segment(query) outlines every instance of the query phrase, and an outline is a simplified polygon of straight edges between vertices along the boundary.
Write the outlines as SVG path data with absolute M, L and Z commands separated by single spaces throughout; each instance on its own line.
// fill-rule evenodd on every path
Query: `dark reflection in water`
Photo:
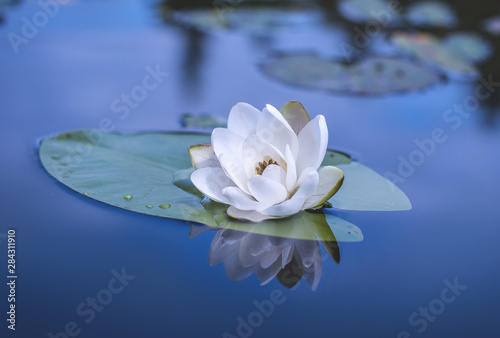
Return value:
M 457 12 L 463 30 L 477 31 L 485 26 L 485 19 L 489 19 L 494 15 L 500 15 L 500 2 L 486 1 L 484 0 L 476 2 L 474 6 L 470 6 L 470 2 L 462 0 L 454 1 Z M 486 36 L 493 47 L 491 57 L 479 64 L 479 70 L 482 76 L 486 78 L 491 75 L 496 82 L 500 82 L 500 64 L 498 61 L 500 58 L 500 36 L 486 31 Z M 484 109 L 485 114 L 484 119 L 485 124 L 489 126 L 497 126 L 500 112 L 500 86 L 497 89 L 488 100 L 483 101 L 482 104 L 488 109 Z
M 307 281 L 313 291 L 318 287 L 322 272 L 322 261 L 330 257 L 338 264 L 340 260 L 339 244 L 335 241 L 322 241 L 326 254 L 322 257 L 320 244 L 318 240 L 308 240 L 271 236 L 228 229 L 220 229 L 206 226 L 202 227 L 192 225 L 190 235 L 191 239 L 208 230 L 217 230 L 210 247 L 208 256 L 209 264 L 213 266 L 223 263 L 228 277 L 232 280 L 239 281 L 255 274 L 262 285 L 267 284 L 275 278 L 286 288 L 293 288 L 303 278 Z
M 200 80 L 201 68 L 203 64 L 204 54 L 203 56 L 204 50 L 203 46 L 206 41 L 206 34 L 195 28 L 189 27 L 184 29 L 186 40 L 186 47 L 183 67 L 182 67 L 184 76 L 183 79 L 183 91 L 185 95 L 195 99 L 199 96 L 201 82 Z
M 276 278 L 285 287 L 292 288 L 303 278 L 308 282 L 312 290 L 316 290 L 320 280 L 322 271 L 322 262 L 331 258 L 335 263 L 340 264 L 340 252 L 338 241 L 353 242 L 363 242 L 363 234 L 359 228 L 332 215 L 321 211 L 303 211 L 289 218 L 269 220 L 258 223 L 244 222 L 233 220 L 228 217 L 226 212 L 227 206 L 207 200 L 201 203 L 220 227 L 202 226 L 191 225 L 190 239 L 210 230 L 217 231 L 211 244 L 208 257 L 209 264 L 213 266 L 223 263 L 228 277 L 232 280 L 243 280 L 253 274 L 257 276 L 262 286 Z M 325 252 L 323 256 L 321 246 Z
M 5 0 L 1 2 L 0 3 L 0 24 L 2 24 L 5 22 L 4 13 L 9 8 L 19 4 L 22 1 L 20 0 Z

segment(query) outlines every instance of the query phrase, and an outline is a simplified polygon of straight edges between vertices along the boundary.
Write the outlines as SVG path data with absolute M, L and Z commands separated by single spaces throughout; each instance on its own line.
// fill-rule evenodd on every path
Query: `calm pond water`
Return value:
M 280 12 L 263 15 L 240 13 L 240 1 L 216 2 L 228 23 L 179 11 L 187 1 L 161 5 L 154 1 L 71 1 L 44 9 L 54 14 L 42 16 L 43 7 L 35 1 L 3 2 L 0 8 L 4 22 L 0 25 L 1 112 L 0 221 L 2 337 L 463 337 L 498 337 L 498 319 L 500 315 L 499 214 L 500 134 L 496 118 L 500 96 L 495 85 L 477 90 L 473 75 L 450 71 L 448 58 L 438 66 L 404 57 L 440 78 L 425 88 L 411 90 L 421 77 L 417 76 L 401 84 L 404 93 L 361 95 L 350 89 L 340 91 L 314 84 L 290 84 L 264 73 L 262 67 L 278 53 L 285 55 L 306 51 L 326 60 L 345 59 L 345 43 L 360 49 L 360 56 L 401 55 L 386 43 L 385 33 L 375 34 L 364 48 L 355 45 L 356 27 L 364 32 L 366 22 L 351 8 L 340 14 L 334 1 L 318 1 L 323 9 L 305 9 L 284 15 Z M 224 234 L 193 227 L 185 222 L 152 217 L 114 208 L 73 192 L 46 173 L 38 160 L 37 145 L 41 137 L 69 130 L 109 127 L 119 131 L 182 130 L 182 114 L 212 114 L 223 120 L 236 102 L 243 101 L 262 108 L 267 102 L 278 107 L 290 100 L 299 100 L 311 115 L 325 114 L 330 130 L 329 147 L 346 152 L 377 172 L 391 176 L 412 202 L 413 210 L 401 212 L 334 211 L 336 215 L 360 227 L 364 238 L 361 242 L 339 242 L 339 265 L 323 250 L 310 286 L 304 278 L 291 289 L 284 287 L 279 279 L 253 273 L 242 281 L 231 281 L 222 264 L 209 266 L 209 251 L 215 236 L 210 264 L 220 263 L 215 242 Z M 419 11 L 411 25 L 396 16 L 385 29 L 427 32 L 442 40 L 451 32 L 476 31 L 487 44 L 466 44 L 469 70 L 479 69 L 485 79 L 500 80 L 500 72 L 496 72 L 499 21 L 482 22 L 500 13 L 497 2 L 485 1 L 473 3 L 453 2 L 451 19 L 443 12 L 434 13 L 443 28 L 417 27 Z M 16 331 L 8 330 L 7 230 L 16 230 Z M 158 85 L 128 105 L 121 94 L 130 95 L 150 72 L 156 72 Z M 364 88 L 384 88 L 385 73 L 367 80 Z M 260 238 L 281 249 L 290 244 L 275 238 Z M 422 143 L 429 145 L 425 156 L 415 155 Z M 241 244 L 241 234 L 228 234 L 226 238 Z M 303 252 L 311 252 L 312 243 L 298 244 Z M 493 95 L 473 101 L 491 89 Z M 261 287 L 259 279 L 271 281 Z M 461 112 L 457 105 L 469 107 Z M 350 21 L 341 16 L 354 15 Z

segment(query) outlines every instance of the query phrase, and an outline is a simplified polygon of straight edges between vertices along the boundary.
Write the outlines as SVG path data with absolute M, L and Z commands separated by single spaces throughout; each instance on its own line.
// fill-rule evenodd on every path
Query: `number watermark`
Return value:
M 8 291 L 9 289 L 7 300 L 9 304 L 9 310 L 7 314 L 8 329 L 15 331 L 16 321 L 16 282 L 17 278 L 16 261 L 16 231 L 13 229 L 9 229 L 7 235 L 7 270 L 8 272 L 7 277 L 8 283 L 7 281 Z

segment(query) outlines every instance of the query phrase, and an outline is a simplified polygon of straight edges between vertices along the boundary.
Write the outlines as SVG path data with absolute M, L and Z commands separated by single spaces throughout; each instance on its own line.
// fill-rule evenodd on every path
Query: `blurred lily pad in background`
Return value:
M 456 14 L 455 13 L 449 4 L 437 1 L 421 1 L 411 4 L 408 8 L 405 17 L 411 23 L 416 26 L 427 27 L 445 27 L 449 28 L 455 26 L 457 22 Z
M 254 1 L 222 4 L 206 7 L 171 6 L 165 3 L 162 11 L 164 20 L 168 23 L 207 32 L 232 30 L 260 36 L 268 36 L 278 32 L 293 32 L 321 25 L 329 25 L 333 29 L 340 27 L 348 28 L 346 34 L 354 35 L 349 43 L 356 52 L 356 58 L 328 60 L 317 55 L 345 55 L 345 43 L 327 49 L 324 42 L 320 45 L 307 47 L 311 54 L 297 53 L 296 49 L 279 46 L 275 48 L 281 55 L 268 57 L 262 68 L 267 75 L 282 82 L 302 87 L 339 93 L 380 95 L 421 90 L 440 82 L 445 77 L 458 80 L 471 80 L 478 76 L 478 63 L 486 61 L 493 52 L 492 44 L 479 34 L 470 32 L 459 26 L 458 14 L 453 4 L 440 1 L 428 1 L 396 4 L 389 0 L 341 0 L 328 6 L 317 2 L 295 1 L 287 2 L 274 1 L 264 2 Z M 484 29 L 492 34 L 500 30 L 500 24 L 493 18 L 484 23 Z M 305 34 L 312 34 L 312 29 Z
M 402 58 L 379 56 L 374 56 L 359 60 L 350 63 L 343 60 L 328 60 L 312 53 L 295 53 L 276 56 L 262 65 L 262 71 L 270 77 L 281 82 L 312 89 L 352 94 L 358 94 L 379 95 L 420 90 L 441 82 L 443 78 L 438 73 L 419 64 Z
M 430 1 L 418 2 L 411 4 L 404 11 L 404 7 L 400 2 L 396 2 L 389 0 L 342 0 L 337 3 L 337 8 L 340 14 L 346 19 L 353 22 L 358 23 L 377 22 L 383 26 L 392 27 L 397 26 L 401 26 L 406 22 L 412 25 L 420 27 L 453 27 L 457 22 L 455 13 L 451 7 L 445 3 L 434 1 Z
M 490 43 L 476 33 L 466 32 L 458 32 L 451 34 L 443 40 L 444 45 L 456 55 L 469 62 L 474 63 L 482 62 L 489 58 L 492 54 L 493 49 Z
M 338 2 L 337 7 L 340 14 L 345 18 L 353 22 L 359 23 L 363 23 L 375 20 L 381 12 L 389 13 L 390 18 L 387 22 L 387 26 L 399 26 L 402 22 L 402 17 L 399 13 L 392 10 L 391 1 L 387 0 L 343 0 Z
M 487 32 L 491 34 L 496 36 L 500 35 L 500 15 L 488 19 L 483 22 L 483 29 Z
M 294 30 L 309 26 L 318 22 L 321 17 L 321 13 L 316 9 L 310 6 L 280 7 L 274 7 L 235 5 L 225 4 L 219 7 L 215 2 L 213 7 L 176 10 L 170 10 L 165 12 L 164 17 L 165 21 L 173 24 L 191 28 L 206 32 L 214 32 L 228 30 L 235 30 L 250 34 L 261 35 L 267 35 L 273 32 L 284 30 Z
M 476 34 L 470 33 L 453 33 L 441 39 L 429 33 L 416 33 L 396 32 L 390 36 L 390 42 L 402 52 L 411 56 L 443 72 L 447 75 L 454 78 L 473 79 L 479 74 L 475 63 L 487 59 L 491 54 L 491 48 L 488 42 Z
M 213 129 L 219 127 L 223 127 L 227 125 L 227 119 L 217 115 L 209 114 L 194 114 L 186 113 L 181 116 L 181 126 L 185 128 Z

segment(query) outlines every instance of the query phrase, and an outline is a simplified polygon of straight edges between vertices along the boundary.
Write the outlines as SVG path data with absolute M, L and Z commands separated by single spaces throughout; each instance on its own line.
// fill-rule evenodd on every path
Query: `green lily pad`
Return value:
M 45 169 L 60 182 L 79 193 L 86 196 L 117 207 L 140 213 L 201 223 L 211 226 L 300 239 L 313 239 L 311 233 L 296 231 L 297 227 L 288 227 L 290 223 L 311 224 L 315 226 L 328 224 L 334 233 L 337 241 L 362 241 L 362 233 L 358 228 L 348 222 L 330 214 L 302 212 L 294 217 L 255 224 L 229 219 L 225 211 L 226 206 L 215 203 L 201 203 L 203 197 L 194 187 L 189 178 L 193 170 L 187 149 L 190 145 L 210 142 L 210 135 L 187 133 L 138 133 L 134 134 L 104 133 L 94 130 L 80 130 L 66 133 L 43 140 L 39 150 L 41 161 Z M 331 201 L 334 207 L 357 210 L 404 210 L 411 207 L 404 193 L 384 178 L 359 163 L 352 161 L 348 155 L 338 152 L 329 150 L 322 165 L 333 165 L 341 167 L 344 172 L 346 179 L 343 186 Z M 327 231 L 318 231 L 325 234 L 320 240 L 328 241 L 331 236 Z M 362 190 L 364 185 L 369 190 Z
M 175 172 L 192 167 L 187 150 L 190 145 L 209 142 L 211 137 L 203 134 L 155 133 L 121 134 L 115 133 L 103 134 L 98 131 L 82 130 L 62 134 L 52 138 L 45 139 L 40 146 L 40 158 L 45 169 L 58 180 L 72 189 L 89 197 L 120 208 L 156 216 L 200 222 L 209 225 L 215 225 L 213 219 L 200 204 L 200 198 L 177 188 L 173 183 Z M 160 205 L 170 205 L 170 208 L 160 208 Z M 149 209 L 147 205 L 154 206 Z
M 339 191 L 329 200 L 335 208 L 348 210 L 369 211 L 383 211 L 408 210 L 412 208 L 410 201 L 404 193 L 391 182 L 369 168 L 356 162 L 353 162 L 347 165 L 341 164 L 337 167 L 342 170 L 345 176 L 343 185 Z

